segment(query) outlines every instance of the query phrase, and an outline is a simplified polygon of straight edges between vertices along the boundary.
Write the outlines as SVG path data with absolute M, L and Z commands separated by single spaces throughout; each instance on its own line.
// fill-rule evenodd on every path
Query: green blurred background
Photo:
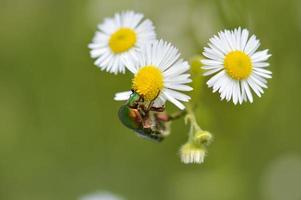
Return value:
M 300 51 L 301 41 L 301 0 L 295 0 L 148 0 L 0 0 L 0 200 L 71 200 L 78 199 L 83 195 L 101 190 L 110 191 L 130 200 L 198 200 L 301 200 L 301 189 L 300 103 L 301 65 Z M 115 76 L 102 72 L 94 66 L 87 47 L 93 36 L 97 25 L 103 18 L 125 9 L 135 10 L 143 13 L 155 23 L 158 36 L 176 44 L 186 59 L 201 52 L 208 39 L 219 30 L 240 26 L 248 28 L 260 38 L 262 44 L 261 48 L 268 48 L 273 55 L 270 60 L 274 78 L 269 81 L 269 88 L 261 98 L 255 98 L 255 103 L 236 106 L 219 100 L 219 96 L 206 87 L 202 87 L 201 105 L 197 111 L 197 115 L 202 127 L 212 132 L 215 138 L 203 165 L 184 165 L 179 161 L 178 148 L 187 140 L 187 131 L 182 119 L 173 124 L 173 132 L 163 143 L 159 144 L 141 139 L 121 125 L 116 114 L 121 102 L 114 102 L 112 98 L 115 92 L 129 89 L 131 75 Z M 168 105 L 168 109 L 174 109 L 172 105 Z

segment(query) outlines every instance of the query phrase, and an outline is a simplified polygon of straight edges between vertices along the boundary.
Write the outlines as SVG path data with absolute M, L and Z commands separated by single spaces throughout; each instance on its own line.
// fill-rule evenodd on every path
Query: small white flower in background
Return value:
M 225 99 L 228 101 L 232 100 L 234 104 L 241 103 L 244 101 L 248 101 L 253 102 L 253 98 L 251 90 L 258 96 L 261 97 L 261 94 L 264 93 L 263 88 L 267 88 L 267 79 L 271 78 L 272 71 L 264 69 L 269 66 L 267 60 L 271 55 L 268 50 L 258 51 L 257 50 L 260 45 L 259 41 L 254 34 L 249 39 L 249 30 L 239 28 L 232 31 L 228 30 L 219 33 L 210 39 L 209 48 L 205 46 L 203 54 L 208 59 L 203 59 L 202 62 L 204 66 L 202 67 L 206 72 L 203 74 L 206 76 L 216 74 L 208 80 L 207 85 L 212 88 L 214 92 L 218 91 L 222 100 Z
M 180 101 L 186 102 L 189 101 L 190 97 L 178 91 L 191 91 L 192 87 L 185 85 L 191 82 L 190 75 L 188 72 L 190 68 L 189 64 L 185 61 L 179 58 L 180 54 L 176 48 L 169 43 L 160 40 L 146 45 L 141 48 L 141 54 L 138 55 L 137 61 L 130 61 L 126 63 L 129 70 L 135 75 L 132 81 L 132 89 L 140 95 L 147 101 L 154 101 L 153 107 L 160 107 L 164 105 L 167 99 L 179 108 L 184 110 L 185 106 Z M 131 91 L 116 93 L 114 100 L 127 100 L 131 94 Z
M 124 198 L 120 198 L 122 197 L 116 195 L 109 192 L 95 192 L 97 193 L 88 194 L 83 196 L 78 200 L 124 200 Z
M 103 23 L 98 25 L 98 30 L 95 35 L 91 44 L 89 44 L 90 51 L 91 57 L 96 59 L 95 64 L 103 70 L 112 73 L 125 73 L 125 60 L 129 60 L 136 59 L 136 55 L 139 50 L 141 46 L 156 39 L 156 35 L 154 29 L 153 23 L 148 19 L 143 20 L 143 14 L 132 12 L 134 11 L 125 11 L 127 12 L 116 13 L 113 18 L 106 18 Z

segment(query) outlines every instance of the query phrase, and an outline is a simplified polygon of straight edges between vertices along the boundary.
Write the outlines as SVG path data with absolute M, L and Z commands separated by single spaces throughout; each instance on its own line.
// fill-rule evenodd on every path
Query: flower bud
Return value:
M 194 143 L 199 144 L 205 145 L 208 146 L 211 142 L 213 138 L 211 134 L 207 131 L 199 130 L 201 131 L 197 131 L 194 135 L 193 140 Z

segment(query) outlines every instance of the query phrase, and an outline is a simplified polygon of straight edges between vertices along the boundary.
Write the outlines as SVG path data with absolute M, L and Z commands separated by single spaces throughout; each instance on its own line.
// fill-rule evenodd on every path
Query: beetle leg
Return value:
M 147 114 L 147 110 L 145 109 L 145 105 L 143 104 L 139 104 L 137 108 L 138 110 L 142 116 L 146 116 Z
M 159 91 L 156 96 L 149 104 L 147 110 L 148 111 L 152 110 L 155 99 L 156 100 L 160 93 L 160 91 Z M 160 112 L 159 110 L 158 112 Z
M 152 111 L 159 112 L 163 112 L 165 110 L 165 106 L 161 106 L 163 107 L 151 107 L 150 110 Z
M 148 106 L 147 109 L 147 111 L 151 110 L 151 109 L 153 105 L 154 101 L 151 101 Z
M 150 117 L 146 117 L 145 119 L 144 117 L 143 124 L 143 128 L 150 129 L 152 127 L 152 123 L 153 123 Z
M 144 98 L 140 95 L 138 101 L 136 102 L 144 102 Z
M 156 115 L 155 115 L 157 120 L 162 122 L 166 122 L 170 121 L 170 116 L 166 113 L 156 113 Z

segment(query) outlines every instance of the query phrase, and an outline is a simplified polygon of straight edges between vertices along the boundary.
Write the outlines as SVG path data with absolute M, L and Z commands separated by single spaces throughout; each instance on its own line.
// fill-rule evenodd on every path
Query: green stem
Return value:
M 186 124 L 189 121 L 191 125 L 190 128 L 189 134 L 188 136 L 188 140 L 193 140 L 195 133 L 199 131 L 203 131 L 197 122 L 194 111 L 192 110 L 194 110 L 196 106 L 192 106 L 191 104 L 188 104 L 186 105 L 187 109 L 187 113 L 185 118 Z
M 192 106 L 188 104 L 187 105 L 187 116 L 190 121 L 191 125 L 193 126 L 196 131 L 202 130 L 200 126 L 198 124 L 196 119 L 195 114 L 193 110 L 194 109 L 197 107 L 195 105 L 193 109 Z

